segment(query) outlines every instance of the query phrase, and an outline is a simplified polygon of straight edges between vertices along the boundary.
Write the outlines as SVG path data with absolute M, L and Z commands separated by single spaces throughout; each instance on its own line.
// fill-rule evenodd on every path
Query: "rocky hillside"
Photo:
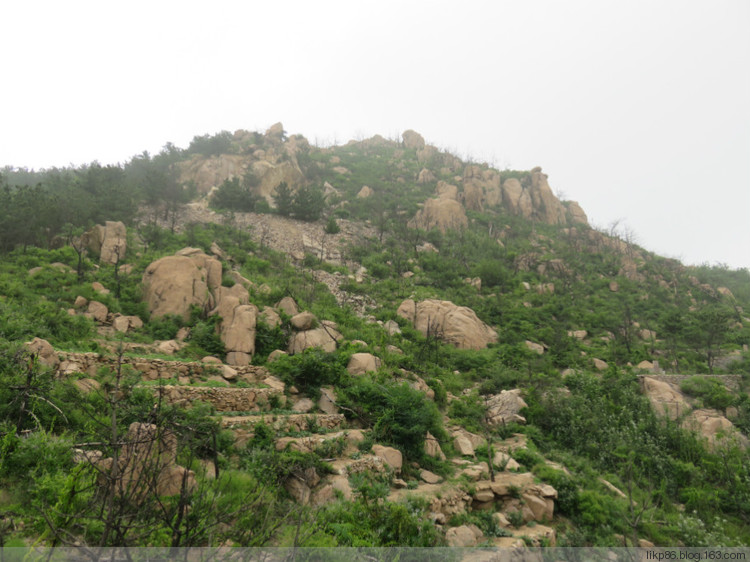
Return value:
M 407 130 L 399 141 L 378 137 L 322 149 L 276 125 L 264 133 L 242 131 L 195 138 L 187 150 L 168 145 L 158 156 L 140 155 L 121 167 L 89 167 L 41 172 L 5 171 L 0 216 L 0 490 L 0 544 L 316 546 L 741 545 L 750 542 L 750 453 L 749 272 L 687 267 L 638 247 L 626 235 L 592 229 L 580 205 L 557 199 L 541 169 L 510 171 L 469 163 L 427 144 L 417 132 Z

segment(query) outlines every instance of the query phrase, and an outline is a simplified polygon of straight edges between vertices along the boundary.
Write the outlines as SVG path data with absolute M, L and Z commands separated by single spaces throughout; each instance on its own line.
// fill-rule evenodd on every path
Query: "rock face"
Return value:
M 500 174 L 496 170 L 490 169 L 485 169 L 476 165 L 465 166 L 463 182 L 463 192 L 462 196 L 465 207 L 470 210 L 480 211 L 486 207 L 493 207 L 499 205 L 502 201 L 502 194 L 500 182 Z
M 429 230 L 436 228 L 444 233 L 450 230 L 459 230 L 465 228 L 468 224 L 468 220 L 463 205 L 455 200 L 447 198 L 441 198 L 439 199 L 427 199 L 423 206 L 409 223 L 409 227 L 425 230 Z
M 658 413 L 674 420 L 690 410 L 690 405 L 683 394 L 674 388 L 669 383 L 645 376 L 642 380 L 642 387 L 654 410 Z
M 224 154 L 216 156 L 207 157 L 195 155 L 189 160 L 177 164 L 180 183 L 186 184 L 190 182 L 194 183 L 200 194 L 207 194 L 212 188 L 220 185 L 224 180 L 244 175 L 250 162 L 246 156 Z
M 145 298 L 152 316 L 159 317 L 169 314 L 180 316 L 185 320 L 189 319 L 191 306 L 195 305 L 204 310 L 213 308 L 214 302 L 212 294 L 221 284 L 222 270 L 220 262 L 197 249 L 185 248 L 173 256 L 168 256 L 155 261 L 146 268 L 142 280 Z
M 99 256 L 100 261 L 107 263 L 114 264 L 120 261 L 124 258 L 127 246 L 126 237 L 126 226 L 121 222 L 107 221 L 104 226 L 100 225 L 95 226 L 84 235 L 84 242 L 92 253 Z
M 277 188 L 282 182 L 287 184 L 295 192 L 305 181 L 304 176 L 298 166 L 289 161 L 282 162 L 275 164 L 265 161 L 257 161 L 252 166 L 252 170 L 256 176 L 261 178 L 260 185 L 257 189 L 257 194 L 264 198 L 270 203 L 274 204 L 274 198 Z
M 417 303 L 410 299 L 403 301 L 397 310 L 397 314 L 412 323 L 416 329 L 426 336 L 433 336 L 460 349 L 472 349 L 476 350 L 484 348 L 489 344 L 497 341 L 497 333 L 478 318 L 472 309 L 458 306 L 451 302 L 429 299 Z

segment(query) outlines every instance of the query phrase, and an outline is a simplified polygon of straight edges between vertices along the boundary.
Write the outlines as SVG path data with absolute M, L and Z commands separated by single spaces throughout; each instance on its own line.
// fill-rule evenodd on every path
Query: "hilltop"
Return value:
M 579 204 L 556 197 L 543 170 L 499 170 L 438 150 L 412 130 L 395 140 L 378 137 L 320 148 L 277 124 L 262 133 L 242 130 L 196 137 L 186 150 L 169 144 L 157 155 L 141 154 L 123 165 L 39 171 L 6 169 L 0 178 L 0 295 L 0 453 L 0 544 L 47 544 L 388 546 L 489 545 L 741 545 L 750 541 L 749 394 L 750 273 L 715 267 L 690 267 L 640 248 L 629 232 L 593 229 Z

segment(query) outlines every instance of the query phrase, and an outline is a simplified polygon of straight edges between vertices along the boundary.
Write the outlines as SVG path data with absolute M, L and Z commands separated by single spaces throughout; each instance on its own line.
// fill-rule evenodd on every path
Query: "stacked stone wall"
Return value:
M 170 379 L 180 377 L 189 377 L 192 382 L 215 375 L 221 375 L 221 365 L 208 363 L 196 362 L 169 361 L 160 359 L 123 356 L 122 364 L 142 374 L 144 380 Z M 77 373 L 83 373 L 95 378 L 101 368 L 117 369 L 117 357 L 107 356 L 96 353 L 86 353 L 58 352 L 61 361 L 57 369 L 58 374 L 62 376 Z M 240 379 L 247 383 L 262 382 L 269 373 L 263 366 L 231 366 Z

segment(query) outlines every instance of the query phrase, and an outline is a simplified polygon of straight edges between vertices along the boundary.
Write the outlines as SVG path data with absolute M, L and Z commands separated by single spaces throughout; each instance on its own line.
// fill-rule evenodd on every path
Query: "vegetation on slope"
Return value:
M 140 155 L 125 165 L 36 172 L 5 170 L 0 188 L 0 460 L 0 546 L 41 538 L 44 543 L 191 545 L 219 544 L 394 545 L 430 546 L 442 542 L 422 500 L 396 504 L 384 500 L 391 482 L 367 477 L 354 482 L 355 496 L 316 510 L 295 506 L 283 486 L 291 475 L 312 467 L 324 474 L 331 450 L 305 454 L 274 449 L 274 429 L 258 429 L 246 447 L 236 447 L 206 405 L 189 410 L 157 404 L 127 370 L 101 372 L 102 392 L 85 395 L 71 380 L 59 381 L 22 351 L 19 343 L 42 336 L 60 350 L 105 351 L 106 342 L 89 318 L 67 314 L 78 295 L 102 301 L 111 311 L 140 317 L 145 327 L 116 341 L 137 345 L 172 338 L 185 326 L 192 328 L 192 340 L 176 357 L 188 361 L 222 351 L 213 320 L 196 312 L 187 323 L 178 318 L 151 319 L 140 295 L 140 277 L 148 263 L 188 245 L 208 251 L 215 241 L 231 259 L 224 263 L 255 283 L 250 300 L 261 309 L 291 295 L 305 309 L 336 322 L 346 341 L 362 340 L 382 358 L 379 373 L 351 378 L 344 366 L 360 346 L 349 342 L 330 354 L 313 350 L 269 364 L 273 373 L 313 397 L 323 385 L 335 385 L 350 423 L 371 429 L 363 451 L 375 442 L 397 446 L 410 461 L 450 479 L 455 467 L 424 455 L 424 436 L 429 430 L 449 455 L 454 452 L 440 414 L 469 429 L 501 440 L 517 430 L 526 434 L 530 447 L 514 453 L 518 463 L 558 489 L 557 517 L 558 545 L 620 544 L 644 537 L 658 544 L 725 545 L 750 543 L 750 480 L 748 452 L 739 446 L 710 447 L 695 434 L 657 416 L 640 392 L 632 365 L 656 359 L 669 373 L 743 373 L 743 387 L 736 393 L 703 378 L 685 380 L 683 390 L 709 407 L 735 410 L 734 424 L 747 434 L 750 429 L 750 400 L 747 395 L 750 291 L 750 273 L 718 267 L 691 268 L 655 255 L 615 235 L 580 225 L 557 226 L 531 222 L 498 207 L 469 212 L 468 229 L 426 232 L 411 227 L 409 222 L 440 179 L 452 182 L 466 164 L 440 152 L 421 163 L 415 151 L 390 141 L 353 143 L 328 149 L 310 148 L 295 155 L 309 183 L 278 210 L 303 220 L 368 221 L 376 235 L 344 252 L 345 263 L 368 270 L 364 281 L 348 280 L 340 289 L 378 302 L 370 320 L 343 306 L 312 275 L 311 268 L 350 273 L 345 265 L 331 266 L 309 255 L 301 267 L 257 240 L 253 233 L 227 225 L 180 224 L 181 205 L 195 195 L 178 184 L 173 165 L 194 155 L 239 154 L 244 150 L 229 133 L 195 138 L 187 151 L 168 145 L 158 156 Z M 74 464 L 72 450 L 82 443 L 98 442 L 105 456 L 114 454 L 132 422 L 146 420 L 178 435 L 178 462 L 195 470 L 198 487 L 169 498 L 133 497 L 125 501 L 103 485 L 93 463 Z M 439 298 L 472 308 L 482 320 L 498 329 L 498 342 L 478 351 L 456 349 L 417 332 L 395 313 L 404 298 Z M 105 220 L 124 220 L 130 227 L 126 274 L 84 255 L 80 276 L 73 242 L 82 230 Z M 512 388 L 525 389 L 528 425 L 487 429 L 482 397 Z M 229 212 L 275 212 L 253 195 L 257 177 L 224 181 L 211 204 Z M 280 329 L 259 325 L 255 363 L 263 363 L 272 350 L 285 347 L 287 322 Z M 435 393 L 434 402 L 402 382 L 404 370 L 422 377 Z M 398 322 L 401 334 L 389 335 L 373 320 Z M 92 280 L 118 290 L 106 296 L 94 293 Z M 625 492 L 626 498 L 614 496 L 601 482 L 602 477 Z M 434 182 L 416 183 L 421 168 L 433 171 Z M 326 181 L 338 191 L 320 205 Z M 376 193 L 370 198 L 356 198 L 364 184 Z M 602 374 L 594 367 L 593 357 L 610 364 Z M 525 172 L 505 171 L 503 177 L 525 178 Z M 407 462 L 403 478 L 418 480 Z M 536 354 L 526 342 L 541 344 L 545 352 Z M 268 141 L 256 133 L 253 148 Z M 473 516 L 490 534 L 491 525 Z

